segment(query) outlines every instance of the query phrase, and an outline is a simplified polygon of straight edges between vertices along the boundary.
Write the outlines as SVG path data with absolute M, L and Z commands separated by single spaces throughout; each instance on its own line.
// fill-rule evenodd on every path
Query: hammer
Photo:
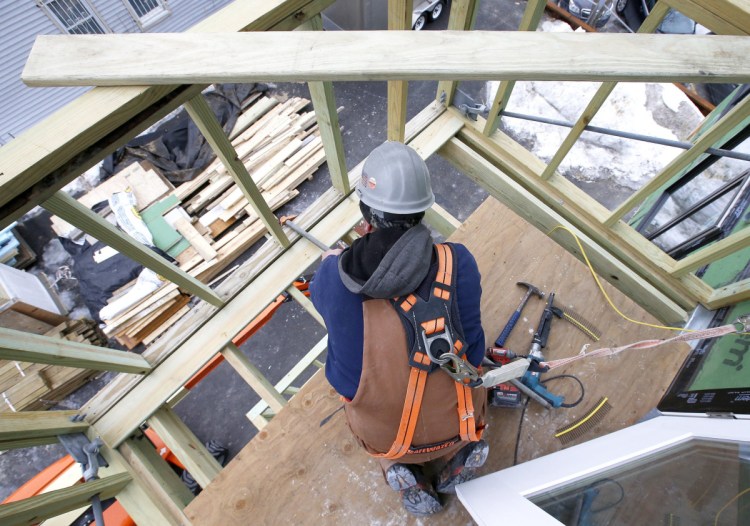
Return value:
M 545 297 L 543 292 L 527 282 L 517 282 L 517 285 L 526 286 L 528 289 L 520 304 L 507 323 L 500 335 L 495 342 L 495 347 L 502 347 L 509 336 L 520 316 L 521 312 L 531 295 L 534 294 L 541 298 Z
M 297 215 L 292 215 L 290 216 L 282 216 L 279 220 L 281 225 L 287 225 L 294 231 L 314 244 L 322 250 L 325 251 L 329 250 L 330 247 L 326 245 L 321 241 L 315 237 L 310 234 L 301 227 L 292 221 Z

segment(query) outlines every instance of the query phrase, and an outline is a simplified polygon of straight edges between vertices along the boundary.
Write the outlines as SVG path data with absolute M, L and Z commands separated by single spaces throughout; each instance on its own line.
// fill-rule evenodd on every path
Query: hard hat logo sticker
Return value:
M 364 185 L 369 189 L 373 190 L 376 186 L 376 182 L 375 178 L 371 177 L 369 177 L 364 181 Z

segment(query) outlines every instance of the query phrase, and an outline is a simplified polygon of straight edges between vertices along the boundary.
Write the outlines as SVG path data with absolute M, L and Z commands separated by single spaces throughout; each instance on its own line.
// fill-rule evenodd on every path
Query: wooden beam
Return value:
M 0 522 L 5 526 L 28 525 L 37 524 L 43 520 L 87 505 L 93 496 L 98 495 L 103 500 L 116 496 L 118 492 L 130 483 L 131 477 L 125 473 L 121 473 L 67 488 L 46 493 L 8 504 L 0 504 Z
M 715 310 L 727 306 L 733 305 L 746 300 L 750 299 L 750 277 L 738 282 L 715 289 L 707 301 L 704 302 L 705 307 L 710 310 Z
M 169 509 L 172 515 L 179 516 L 184 508 L 193 500 L 194 496 L 168 463 L 157 451 L 154 446 L 142 433 L 138 437 L 126 440 L 118 449 L 123 458 L 129 465 L 133 473 L 141 484 L 148 488 L 149 493 L 159 501 L 160 506 Z
M 721 240 L 715 242 L 708 246 L 694 252 L 677 262 L 671 270 L 671 274 L 679 277 L 740 250 L 750 246 L 750 228 L 745 228 Z
M 484 135 L 491 135 L 497 128 L 500 121 L 500 117 L 499 113 L 505 109 L 513 89 L 515 85 L 514 81 L 505 80 L 500 83 L 492 105 L 488 115 L 484 130 Z M 547 4 L 546 0 L 530 0 L 528 2 L 518 29 L 521 31 L 535 31 L 537 27 L 542 14 Z
M 576 226 L 626 265 L 648 280 L 661 291 L 682 307 L 689 310 L 695 307 L 697 301 L 707 298 L 713 289 L 694 275 L 688 275 L 678 279 L 671 276 L 668 271 L 674 263 L 673 259 L 627 224 L 620 222 L 610 229 L 602 225 L 610 211 L 562 176 L 544 180 L 540 176 L 546 164 L 504 133 L 497 131 L 489 138 L 480 132 L 483 128 L 480 117 L 477 122 L 466 119 L 466 126 L 457 134 L 460 139 L 530 192 L 552 210 Z
M 408 93 L 408 81 L 388 81 L 387 86 L 387 139 L 391 141 L 404 142 Z M 413 0 L 388 0 L 388 31 L 400 31 L 411 30 L 411 25 L 413 6 Z
M 436 203 L 426 211 L 424 220 L 433 228 L 439 232 L 443 237 L 448 238 L 455 230 L 461 226 L 461 222 L 442 207 Z
M 234 180 L 255 212 L 268 230 L 282 247 L 288 247 L 290 243 L 279 222 L 245 167 L 203 95 L 199 95 L 184 104 L 185 108 L 220 160 Z
M 448 25 L 448 31 L 468 31 L 473 29 L 474 27 L 478 10 L 478 0 L 452 0 Z M 436 100 L 447 107 L 452 104 L 458 84 L 457 80 L 449 79 L 439 81 L 437 91 Z
M 605 225 L 611 226 L 616 223 L 632 209 L 641 203 L 664 184 L 689 166 L 705 153 L 706 149 L 714 146 L 720 141 L 733 129 L 750 120 L 750 97 L 746 97 L 712 126 L 698 137 L 692 148 L 681 153 L 666 166 L 663 170 L 627 199 L 606 219 Z
M 559 166 L 603 105 L 617 84 L 613 82 L 605 82 L 599 88 L 567 135 L 542 174 L 542 178 L 549 179 L 556 171 Z M 658 2 L 638 29 L 638 33 L 653 33 L 670 10 L 666 4 Z
M 371 31 L 273 33 L 222 33 L 191 35 L 172 33 L 157 34 L 43 35 L 37 38 L 24 71 L 24 80 L 30 85 L 126 85 L 227 82 L 360 80 L 529 80 L 552 81 L 617 81 L 750 82 L 750 40 L 743 37 L 707 35 L 663 35 L 584 33 L 501 32 L 491 31 L 455 32 Z M 424 57 L 440 57 L 439 62 Z
M 93 415 L 87 411 L 88 417 L 99 416 L 94 425 L 104 441 L 114 447 L 129 436 L 142 422 L 161 407 L 163 403 L 212 358 L 216 351 L 224 347 L 248 322 L 262 311 L 269 302 L 279 294 L 314 262 L 319 259 L 319 249 L 308 243 L 296 243 L 288 249 L 269 267 L 236 295 L 232 301 L 220 310 L 184 343 L 161 362 L 152 373 L 145 377 L 124 396 L 118 395 L 118 401 L 103 414 Z M 324 242 L 332 244 L 353 227 L 361 218 L 357 200 L 352 197 L 348 197 L 309 231 Z
M 350 187 L 346 165 L 345 154 L 333 89 L 333 84 L 329 82 L 309 82 L 308 85 L 319 128 L 333 187 L 346 194 L 350 191 Z M 319 15 L 312 18 L 298 29 L 306 30 L 323 31 L 322 19 Z
M 490 194 L 537 228 L 546 233 L 559 225 L 568 228 L 577 235 L 595 269 L 601 276 L 642 306 L 656 317 L 669 323 L 684 322 L 687 318 L 687 312 L 627 267 L 569 222 L 549 208 L 458 139 L 454 137 L 439 152 L 465 174 L 486 189 Z M 553 239 L 576 257 L 582 260 L 582 255 L 574 239 L 568 232 L 558 231 L 550 235 Z
M 293 285 L 286 289 L 290 296 L 312 316 L 322 327 L 326 327 L 325 323 L 322 317 L 315 308 L 311 300 L 302 292 Z
M 199 485 L 204 489 L 218 475 L 222 467 L 200 441 L 182 421 L 176 413 L 167 407 L 163 407 L 147 420 L 149 424 L 190 473 Z
M 143 374 L 151 370 L 151 366 L 144 358 L 137 354 L 67 340 L 28 333 L 11 329 L 0 328 L 0 359 L 49 364 L 88 369 Z
M 206 85 L 94 89 L 84 94 L 33 127 L 0 149 L 0 229 L 44 200 L 132 138 L 158 121 L 183 103 L 201 92 Z M 243 31 L 287 31 L 331 5 L 334 0 L 247 0 L 232 3 L 192 27 L 188 32 Z
M 57 435 L 85 432 L 89 426 L 86 422 L 70 420 L 79 415 L 78 411 L 30 411 L 28 412 L 4 413 L 0 420 L 0 445 L 15 441 L 15 447 L 29 447 L 40 444 L 37 440 L 45 439 L 45 443 L 57 443 Z M 25 440 L 34 441 L 29 445 L 23 445 L 20 441 Z
M 71 197 L 63 191 L 59 191 L 42 204 L 45 209 L 71 224 L 138 262 L 186 290 L 213 305 L 218 306 L 223 305 L 223 300 L 206 285 L 170 263 L 153 251 L 117 229 L 107 221 Z
M 281 410 L 286 403 L 286 399 L 280 394 L 260 371 L 250 361 L 235 344 L 229 343 L 223 349 L 221 353 L 227 361 L 232 367 L 259 396 L 275 411 Z
M 750 28 L 750 9 L 746 1 L 740 0 L 723 0 L 719 2 L 712 2 L 689 0 L 663 0 L 665 4 L 677 10 L 718 34 L 735 35 L 747 35 Z

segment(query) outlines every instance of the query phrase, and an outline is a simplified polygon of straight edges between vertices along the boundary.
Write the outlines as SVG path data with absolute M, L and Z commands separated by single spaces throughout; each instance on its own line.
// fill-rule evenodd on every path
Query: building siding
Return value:
M 3 1 L 0 5 L 0 49 L 4 50 L 0 71 L 0 90 L 4 94 L 0 106 L 0 146 L 91 88 L 29 88 L 19 79 L 36 35 L 59 34 L 60 30 L 34 0 Z M 233 0 L 170 0 L 166 2 L 170 11 L 169 15 L 144 30 L 150 32 L 182 32 L 228 4 Z M 126 0 L 88 0 L 89 4 L 109 31 L 120 33 L 140 32 L 141 28 L 125 4 Z

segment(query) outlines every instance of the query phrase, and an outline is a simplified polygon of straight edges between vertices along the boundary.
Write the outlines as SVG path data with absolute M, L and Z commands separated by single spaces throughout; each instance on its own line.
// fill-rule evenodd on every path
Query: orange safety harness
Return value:
M 455 256 L 451 246 L 437 243 L 438 269 L 436 277 L 430 288 L 431 292 L 427 301 L 414 294 L 392 300 L 393 305 L 404 321 L 410 325 L 415 333 L 414 344 L 410 350 L 409 361 L 411 368 L 400 424 L 395 440 L 389 451 L 375 456 L 394 460 L 405 455 L 437 451 L 448 447 L 460 441 L 478 441 L 481 437 L 484 425 L 477 429 L 471 388 L 479 385 L 465 377 L 460 380 L 453 372 L 456 361 L 466 361 L 464 339 L 458 328 L 451 321 L 451 304 L 455 294 Z M 420 446 L 411 446 L 429 373 L 439 369 L 445 371 L 455 379 L 459 433 L 456 437 L 437 443 Z

